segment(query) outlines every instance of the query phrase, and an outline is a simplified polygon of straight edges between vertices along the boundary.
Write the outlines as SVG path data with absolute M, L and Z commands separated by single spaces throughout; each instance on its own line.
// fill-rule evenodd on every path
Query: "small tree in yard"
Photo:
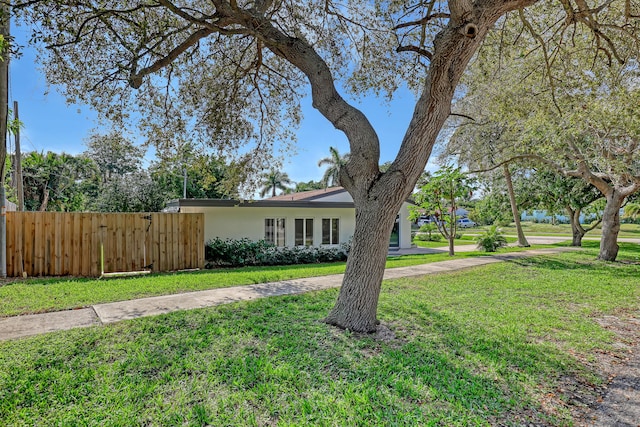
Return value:
M 423 211 L 438 218 L 436 222 L 439 231 L 449 244 L 449 255 L 454 256 L 454 243 L 457 233 L 457 223 L 456 212 L 462 199 L 468 198 L 474 188 L 474 179 L 463 173 L 458 169 L 450 166 L 446 166 L 437 171 L 429 181 L 413 196 L 418 206 L 412 208 L 414 216 L 418 215 L 418 212 Z
M 635 46 L 631 34 L 636 34 L 640 23 L 630 18 L 621 1 L 592 5 L 582 0 L 460 0 L 407 2 L 382 0 L 239 1 L 141 0 L 20 0 L 8 3 L 16 19 L 34 25 L 33 40 L 43 46 L 41 58 L 49 82 L 64 86 L 67 100 L 89 103 L 107 119 L 119 122 L 138 119 L 143 134 L 156 143 L 185 135 L 236 157 L 236 164 L 259 170 L 268 165 L 276 140 L 285 151 L 293 138 L 292 128 L 300 122 L 300 99 L 310 93 L 313 105 L 327 120 L 327 124 L 343 132 L 349 142 L 350 159 L 340 170 L 339 183 L 352 195 L 355 207 L 355 229 L 344 278 L 336 304 L 325 320 L 330 324 L 360 332 L 374 332 L 377 327 L 377 308 L 391 231 L 402 203 L 410 196 L 427 162 L 442 127 L 452 113 L 451 104 L 463 72 L 485 38 L 512 11 L 528 23 L 533 17 L 552 28 L 537 37 L 549 46 L 542 51 L 573 50 L 566 38 L 591 37 L 593 46 L 611 55 Z M 379 167 L 382 140 L 366 116 L 343 92 L 349 89 L 357 95 L 375 93 L 392 97 L 398 88 L 409 88 L 417 94 L 415 107 L 395 159 L 384 174 Z
M 419 230 L 423 233 L 427 233 L 427 240 L 430 241 L 439 241 L 441 238 L 439 234 L 433 235 L 433 232 L 438 231 L 438 228 L 436 224 L 432 222 L 430 222 L 421 226 Z
M 498 249 L 507 246 L 507 242 L 506 238 L 502 235 L 501 231 L 497 225 L 492 225 L 481 235 L 476 237 L 477 247 L 487 252 L 494 252 Z
M 604 204 L 597 202 L 602 201 L 603 197 L 596 187 L 579 178 L 569 176 L 565 176 L 550 168 L 542 167 L 531 171 L 529 179 L 524 181 L 522 191 L 528 195 L 530 202 L 551 213 L 565 211 L 570 223 L 572 231 L 572 246 L 581 246 L 582 239 L 586 233 L 596 228 L 601 222 L 600 212 L 604 209 Z M 584 214 L 595 214 L 597 220 L 589 225 L 580 224 L 580 217 Z

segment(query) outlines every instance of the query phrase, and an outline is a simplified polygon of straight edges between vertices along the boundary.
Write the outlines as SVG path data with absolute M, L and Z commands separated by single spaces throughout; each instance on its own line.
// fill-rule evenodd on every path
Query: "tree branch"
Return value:
M 129 83 L 132 88 L 138 89 L 142 84 L 143 77 L 159 70 L 170 64 L 190 47 L 196 44 L 200 40 L 212 34 L 214 31 L 208 28 L 203 28 L 193 33 L 179 45 L 173 49 L 164 57 L 156 61 L 150 66 L 137 71 L 133 68 L 129 79 Z
M 407 45 L 409 46 L 400 46 L 396 48 L 396 52 L 400 53 L 401 52 L 415 52 L 422 56 L 426 57 L 430 60 L 432 59 L 433 55 L 432 53 L 424 49 L 417 46 Z
M 527 19 L 522 8 L 518 12 L 520 18 L 524 25 L 532 36 L 539 42 L 542 49 L 544 59 L 550 87 L 551 91 L 552 102 L 562 117 L 562 111 L 557 102 L 556 95 L 555 96 L 556 90 L 555 85 L 553 79 L 553 74 L 551 70 L 551 65 L 548 53 L 546 44 L 544 40 L 541 35 L 536 32 L 532 25 Z
M 477 169 L 466 172 L 468 174 L 473 174 L 487 172 L 492 171 L 507 164 L 520 160 L 531 159 L 539 161 L 551 167 L 559 172 L 564 175 L 580 177 L 581 175 L 579 171 L 574 171 L 568 170 L 562 167 L 561 166 L 545 157 L 539 155 L 533 154 L 524 154 L 522 155 L 517 155 L 489 167 L 480 169 Z
M 477 124 L 475 119 L 472 117 L 464 114 L 458 113 L 452 113 L 451 111 L 450 116 L 466 118 L 467 119 L 474 122 L 474 124 Z
M 445 19 L 451 16 L 449 13 L 436 13 L 432 14 L 429 14 L 419 20 L 399 24 L 392 28 L 396 30 L 413 26 L 418 26 L 426 24 L 433 19 Z

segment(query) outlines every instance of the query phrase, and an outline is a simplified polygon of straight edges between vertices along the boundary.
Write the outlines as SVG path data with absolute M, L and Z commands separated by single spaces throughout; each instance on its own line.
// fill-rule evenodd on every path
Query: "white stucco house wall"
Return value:
M 165 211 L 204 214 L 205 242 L 216 238 L 227 239 L 247 238 L 253 241 L 264 239 L 280 246 L 336 246 L 347 242 L 352 238 L 355 227 L 355 210 L 353 200 L 347 191 L 341 187 L 332 187 L 327 189 L 288 194 L 257 201 L 245 201 L 218 199 L 180 199 L 169 202 Z M 411 248 L 411 223 L 408 219 L 409 215 L 409 202 L 405 202 L 399 212 L 394 235 L 389 247 Z
M 17 205 L 14 203 L 10 201 L 5 198 L 5 208 L 7 212 L 13 212 L 17 211 Z

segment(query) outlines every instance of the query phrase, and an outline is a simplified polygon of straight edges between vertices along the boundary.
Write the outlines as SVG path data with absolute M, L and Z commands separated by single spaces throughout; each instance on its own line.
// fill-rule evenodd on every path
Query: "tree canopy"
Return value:
M 25 210 L 42 211 L 76 211 L 86 209 L 90 201 L 83 190 L 86 183 L 92 180 L 98 173 L 95 164 L 90 160 L 81 156 L 74 156 L 64 153 L 59 154 L 52 152 L 39 152 L 33 151 L 24 154 L 22 158 Z
M 86 143 L 87 149 L 84 154 L 95 162 L 100 171 L 103 184 L 116 176 L 136 171 L 141 167 L 143 157 L 145 150 L 135 145 L 121 134 L 113 131 L 108 134 L 94 134 L 90 135 Z
M 617 253 L 618 212 L 625 198 L 640 190 L 640 123 L 637 112 L 640 99 L 640 76 L 637 65 L 639 47 L 637 35 L 624 29 L 612 39 L 596 37 L 588 30 L 562 29 L 562 36 L 550 43 L 543 38 L 544 13 L 528 14 L 520 10 L 517 26 L 505 21 L 505 31 L 490 36 L 469 69 L 465 82 L 465 99 L 457 105 L 465 117 L 473 118 L 461 124 L 447 150 L 475 168 L 486 170 L 514 160 L 532 160 L 551 167 L 568 176 L 579 177 L 587 184 L 595 186 L 608 201 L 606 209 L 610 214 L 603 217 L 603 235 L 600 258 L 613 261 Z M 525 37 L 530 43 L 518 44 L 511 41 Z M 498 87 L 495 83 L 497 78 L 503 83 Z
M 622 1 L 554 0 L 462 0 L 405 2 L 394 0 L 235 1 L 109 0 L 24 0 L 10 3 L 17 19 L 36 24 L 32 40 L 46 47 L 41 58 L 50 83 L 63 84 L 69 100 L 87 102 L 111 120 L 122 121 L 138 118 L 144 135 L 159 146 L 180 139 L 201 142 L 235 155 L 237 163 L 257 171 L 269 168 L 272 143 L 292 141 L 292 130 L 300 119 L 300 98 L 309 91 L 314 107 L 349 140 L 350 158 L 340 174 L 340 183 L 352 195 L 356 208 L 356 225 L 344 279 L 336 305 L 326 318 L 326 322 L 357 331 L 374 331 L 377 326 L 376 311 L 390 234 L 402 202 L 409 196 L 426 164 L 441 128 L 451 113 L 451 103 L 466 66 L 496 22 L 500 29 L 515 19 L 532 34 L 521 41 L 539 40 L 545 45 L 543 63 L 556 50 L 573 50 L 572 39 L 580 38 L 599 52 L 598 59 L 611 62 L 628 59 L 627 50 L 637 51 L 638 22 Z M 392 96 L 399 87 L 408 87 L 417 93 L 416 105 L 396 158 L 384 174 L 379 170 L 380 140 L 371 122 L 344 93 Z

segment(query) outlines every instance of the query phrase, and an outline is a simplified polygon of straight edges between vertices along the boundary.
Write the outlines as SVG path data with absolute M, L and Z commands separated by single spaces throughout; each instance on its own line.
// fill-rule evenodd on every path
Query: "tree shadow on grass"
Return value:
M 630 279 L 636 279 L 640 273 L 640 263 L 631 265 L 627 262 L 607 262 L 595 260 L 589 260 L 579 261 L 572 259 L 562 259 L 555 257 L 540 256 L 531 258 L 513 259 L 506 262 L 526 268 L 534 268 L 546 270 L 567 271 L 586 271 L 590 274 L 611 278 Z
M 560 425 L 572 420 L 571 413 L 582 415 L 583 407 L 573 407 L 566 401 L 571 400 L 594 404 L 596 397 L 593 381 L 598 379 L 598 374 L 582 364 L 573 356 L 550 342 L 532 339 L 526 336 L 506 336 L 478 325 L 461 322 L 446 314 L 432 310 L 427 304 L 418 306 L 406 317 L 419 320 L 412 327 L 401 321 L 395 320 L 396 326 L 409 332 L 408 344 L 402 347 L 399 352 L 410 352 L 414 355 L 407 360 L 428 360 L 429 356 L 446 360 L 451 364 L 444 373 L 438 368 L 424 379 L 445 395 L 451 390 L 451 375 L 462 386 L 451 396 L 461 407 L 472 408 L 484 405 L 499 407 L 491 424 L 508 425 L 519 425 L 523 422 L 548 425 Z M 429 373 L 429 365 L 420 364 L 412 367 L 417 376 Z M 571 382 L 572 393 L 565 392 L 565 396 L 561 397 L 557 391 L 561 381 L 566 389 Z M 490 384 L 488 390 L 499 390 L 498 394 L 486 400 L 487 393 L 481 389 L 486 384 Z M 466 374 L 470 375 L 474 382 L 465 385 Z M 459 372 L 465 372 L 463 376 L 457 377 Z
M 55 423 L 145 424 L 149 419 L 158 424 L 194 424 L 194 416 L 215 425 L 305 424 L 320 425 L 446 425 L 519 424 L 521 415 L 532 422 L 545 422 L 547 415 L 539 413 L 534 390 L 546 376 L 554 377 L 576 368 L 573 361 L 550 346 L 499 337 L 480 327 L 470 327 L 421 303 L 393 314 L 385 309 L 384 314 L 394 328 L 411 328 L 402 341 L 381 342 L 367 336 L 359 337 L 317 321 L 328 311 L 336 294 L 334 290 L 303 295 L 281 297 L 146 318 L 95 329 L 70 331 L 0 345 L 3 356 L 0 360 L 1 396 L 0 421 L 33 424 L 42 419 Z

